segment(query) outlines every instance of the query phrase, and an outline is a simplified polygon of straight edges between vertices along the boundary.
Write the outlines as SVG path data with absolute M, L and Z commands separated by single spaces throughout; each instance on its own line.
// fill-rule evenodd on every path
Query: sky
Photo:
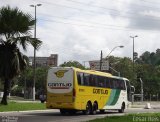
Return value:
M 111 55 L 121 57 L 128 57 L 132 58 L 133 50 L 133 38 L 129 37 L 131 36 L 133 37 L 137 35 L 138 37 L 134 38 L 134 50 L 138 53 L 138 57 L 139 56 L 146 51 L 155 52 L 160 46 L 160 41 L 159 37 L 160 33 L 160 1 L 155 0 L 149 1 L 151 0 L 0 0 L 0 7 L 8 5 L 12 7 L 12 8 L 17 7 L 24 12 L 30 14 L 34 17 L 35 16 L 33 7 L 30 7 L 30 5 L 42 4 L 42 6 L 38 6 L 36 14 L 37 16 L 37 38 L 43 41 L 41 48 L 37 51 L 36 56 L 43 56 L 47 57 L 51 54 L 58 54 L 58 64 L 61 64 L 66 61 L 74 60 L 78 61 L 83 64 L 85 62 L 92 60 L 99 60 L 101 49 L 103 52 L 103 57 L 106 57 L 111 51 Z M 28 56 L 33 56 L 33 46 L 28 46 L 27 52 L 23 52 Z M 119 48 L 120 44 L 124 46 L 124 48 Z M 34 35 L 34 31 L 32 30 L 32 34 Z M 112 51 L 113 47 L 115 49 Z

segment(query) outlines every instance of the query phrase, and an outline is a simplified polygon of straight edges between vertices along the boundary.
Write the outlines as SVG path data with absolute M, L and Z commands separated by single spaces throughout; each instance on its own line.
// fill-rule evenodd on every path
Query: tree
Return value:
M 110 68 L 110 73 L 114 75 L 119 75 L 116 73 L 119 72 L 120 72 L 120 76 L 123 77 L 125 77 L 132 81 L 133 81 L 133 74 L 132 76 L 133 72 L 132 60 L 131 59 L 126 57 L 122 58 L 119 57 L 109 56 L 108 61 L 109 59 L 110 65 L 111 68 Z M 111 69 L 112 68 L 116 70 L 117 72 L 115 72 L 115 71 Z
M 33 45 L 36 49 L 40 46 L 41 42 L 40 40 L 33 38 L 31 38 L 31 34 L 30 31 L 33 27 L 35 20 L 30 16 L 32 15 L 24 13 L 17 8 L 17 7 L 12 9 L 8 6 L 6 7 L 2 7 L 0 10 L 0 33 L 1 37 L 0 42 L 0 77 L 3 81 L 4 79 L 4 94 L 2 99 L 1 104 L 7 105 L 7 96 L 9 92 L 11 81 L 11 80 L 27 67 L 27 62 L 28 58 L 20 52 L 20 50 L 17 45 L 20 45 L 26 51 L 27 44 L 29 44 Z
M 1 78 L 0 81 L 0 93 L 3 89 L 3 84 Z
M 33 85 L 32 87 L 33 83 L 32 85 L 33 81 L 33 71 L 32 67 L 27 67 L 27 69 L 26 69 L 16 78 L 18 82 L 14 82 L 17 83 L 13 85 L 18 85 L 18 88 L 22 90 L 20 91 L 24 90 L 24 96 L 25 94 L 24 98 L 32 98 L 32 89 Z M 36 89 L 36 97 L 38 97 L 41 92 L 45 92 L 46 90 L 46 83 L 48 71 L 49 67 L 39 67 L 37 68 L 36 69 L 36 85 L 35 83 Z M 10 92 L 14 94 L 15 92 L 16 91 L 12 91 Z
M 49 67 L 40 67 L 36 69 L 36 87 L 37 87 L 36 91 L 38 92 L 39 90 L 39 92 L 47 90 L 46 89 L 46 83 L 48 71 Z
M 72 66 L 77 68 L 84 69 L 86 68 L 82 65 L 82 64 L 77 61 L 67 61 L 69 62 L 65 62 L 59 66 L 66 67 L 72 67 Z
M 159 91 L 160 83 L 160 77 L 159 79 L 160 71 L 160 66 L 159 68 L 160 62 L 160 49 L 157 49 L 156 52 L 153 52 L 145 51 L 136 61 L 137 66 L 134 68 L 136 68 L 137 80 L 137 84 L 135 84 L 136 89 L 137 93 L 140 93 L 140 83 L 139 79 L 140 77 L 143 81 L 144 90 L 144 94 L 145 96 L 149 96 L 149 94 L 160 94 L 160 89 Z

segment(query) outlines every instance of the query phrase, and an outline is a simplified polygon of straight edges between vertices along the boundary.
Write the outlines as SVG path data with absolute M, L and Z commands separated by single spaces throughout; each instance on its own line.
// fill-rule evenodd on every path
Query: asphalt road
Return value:
M 95 115 L 84 115 L 80 112 L 75 115 L 68 115 L 62 116 L 59 111 L 60 110 L 53 110 L 35 111 L 17 112 L 1 112 L 0 115 L 0 122 L 85 122 L 85 121 L 94 119 L 98 118 L 102 118 L 106 116 L 119 116 L 130 113 L 138 113 L 155 112 L 160 112 L 160 108 L 149 109 L 137 108 L 131 108 L 127 110 L 126 110 L 124 114 L 120 114 L 116 111 L 108 111 L 104 114 L 97 113 L 99 114 Z

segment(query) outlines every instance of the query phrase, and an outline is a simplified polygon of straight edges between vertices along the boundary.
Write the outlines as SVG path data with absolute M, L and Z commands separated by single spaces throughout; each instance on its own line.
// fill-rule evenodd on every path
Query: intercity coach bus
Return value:
M 47 96 L 46 107 L 52 109 L 60 109 L 61 114 L 70 113 L 74 113 L 77 111 L 83 111 L 84 114 L 96 114 L 97 111 L 100 110 L 100 112 L 104 112 L 106 110 L 117 110 L 122 113 L 127 107 L 130 102 L 129 103 L 131 92 L 131 88 L 129 80 L 125 78 L 114 76 L 109 73 L 91 70 L 82 70 L 77 68 L 69 67 L 53 67 L 49 69 L 47 79 Z

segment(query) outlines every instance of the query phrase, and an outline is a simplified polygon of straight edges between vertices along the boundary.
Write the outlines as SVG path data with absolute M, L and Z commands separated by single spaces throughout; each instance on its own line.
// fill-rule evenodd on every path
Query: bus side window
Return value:
M 110 88 L 114 89 L 114 79 L 113 78 L 109 78 L 110 82 Z
M 79 85 L 84 85 L 83 74 L 84 73 L 77 73 L 78 86 Z
M 110 82 L 109 78 L 105 78 L 105 80 L 106 88 L 110 88 Z
M 125 90 L 125 87 L 124 80 L 116 79 L 114 79 L 114 83 L 115 87 L 114 88 L 118 89 Z
M 117 89 L 122 89 L 122 86 L 121 88 L 122 81 L 118 79 L 117 80 Z
M 81 85 L 81 77 L 80 73 L 77 73 L 77 75 L 78 85 Z
M 98 87 L 105 87 L 105 80 L 103 76 L 98 76 Z
M 118 79 L 114 79 L 113 81 L 114 83 L 114 87 L 115 89 L 119 89 L 119 86 Z
M 99 86 L 98 85 L 98 76 L 96 75 L 94 76 L 95 82 L 95 87 Z
M 120 89 L 122 90 L 126 90 L 125 85 L 125 84 L 124 80 L 119 80 L 120 83 L 119 84 Z
M 112 89 L 116 89 L 117 87 L 116 79 L 112 78 L 111 81 L 111 87 Z
M 94 82 L 93 75 L 90 75 L 89 79 L 90 85 L 90 86 L 94 86 Z
M 84 84 L 85 86 L 89 86 L 89 79 L 90 75 L 85 73 L 84 74 Z
M 96 75 L 90 75 L 90 79 L 89 82 L 90 84 L 88 85 L 92 86 L 96 86 L 97 82 Z

